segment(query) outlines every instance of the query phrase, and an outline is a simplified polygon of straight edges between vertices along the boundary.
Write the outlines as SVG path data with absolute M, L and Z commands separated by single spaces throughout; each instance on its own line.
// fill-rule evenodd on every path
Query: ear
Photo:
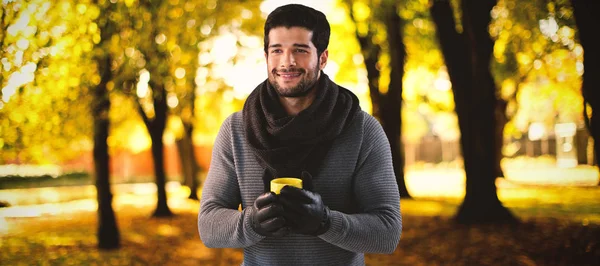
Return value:
M 328 48 L 321 53 L 319 60 L 320 58 L 320 64 L 319 66 L 320 70 L 323 70 L 325 67 L 327 63 L 328 57 Z
M 267 61 L 268 59 L 268 57 L 267 52 L 264 52 L 264 56 Z

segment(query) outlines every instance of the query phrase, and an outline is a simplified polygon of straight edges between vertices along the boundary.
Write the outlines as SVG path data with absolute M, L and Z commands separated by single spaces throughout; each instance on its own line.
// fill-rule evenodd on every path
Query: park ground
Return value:
M 511 225 L 487 225 L 467 226 L 454 223 L 452 217 L 460 203 L 463 180 L 454 177 L 446 170 L 443 178 L 435 178 L 435 172 L 419 176 L 419 171 L 407 175 L 409 189 L 430 184 L 430 192 L 414 193 L 415 198 L 402 200 L 403 230 L 401 241 L 394 254 L 366 254 L 367 265 L 600 265 L 600 187 L 575 181 L 576 185 L 544 184 L 528 185 L 503 179 L 498 181 L 498 195 L 502 202 L 520 219 L 520 223 Z M 155 204 L 155 197 L 151 183 L 114 187 L 115 196 L 113 201 L 121 236 L 121 249 L 100 252 L 96 246 L 96 199 L 87 192 L 92 187 L 35 189 L 3 191 L 5 197 L 23 197 L 22 203 L 0 209 L 0 265 L 239 265 L 243 257 L 241 249 L 211 249 L 204 246 L 199 238 L 196 225 L 199 203 L 186 198 L 187 188 L 171 183 L 169 187 L 169 205 L 175 216 L 171 218 L 150 218 Z M 74 193 L 67 189 L 76 189 L 81 193 Z M 77 198 L 73 194 L 84 195 Z

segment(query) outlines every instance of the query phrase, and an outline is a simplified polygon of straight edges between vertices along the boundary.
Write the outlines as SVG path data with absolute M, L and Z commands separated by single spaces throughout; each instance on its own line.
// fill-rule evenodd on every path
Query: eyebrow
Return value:
M 310 46 L 306 44 L 302 44 L 294 43 L 293 45 L 294 47 L 298 47 L 310 49 Z M 272 44 L 271 46 L 270 44 L 268 48 L 282 47 L 282 45 L 280 44 Z

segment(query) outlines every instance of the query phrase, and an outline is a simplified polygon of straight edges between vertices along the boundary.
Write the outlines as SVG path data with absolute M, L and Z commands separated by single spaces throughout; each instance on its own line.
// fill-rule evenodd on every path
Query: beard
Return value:
M 288 97 L 292 98 L 299 97 L 303 97 L 307 95 L 314 89 L 316 84 L 318 80 L 319 69 L 319 65 L 317 62 L 316 68 L 308 70 L 300 68 L 292 68 L 277 70 L 275 67 L 271 72 L 268 79 L 270 84 L 275 90 L 280 97 Z M 299 73 L 302 77 L 296 85 L 292 87 L 284 88 L 278 83 L 276 79 L 279 73 L 288 73 L 293 72 Z

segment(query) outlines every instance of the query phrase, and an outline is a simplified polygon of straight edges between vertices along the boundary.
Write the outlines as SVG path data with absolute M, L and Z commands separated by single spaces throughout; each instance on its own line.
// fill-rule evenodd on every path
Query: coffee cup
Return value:
M 285 186 L 291 186 L 296 187 L 301 189 L 302 187 L 302 181 L 300 178 L 286 177 L 280 177 L 282 178 L 277 178 L 272 180 L 270 184 L 271 190 L 273 192 L 277 194 L 280 194 L 280 190 Z

